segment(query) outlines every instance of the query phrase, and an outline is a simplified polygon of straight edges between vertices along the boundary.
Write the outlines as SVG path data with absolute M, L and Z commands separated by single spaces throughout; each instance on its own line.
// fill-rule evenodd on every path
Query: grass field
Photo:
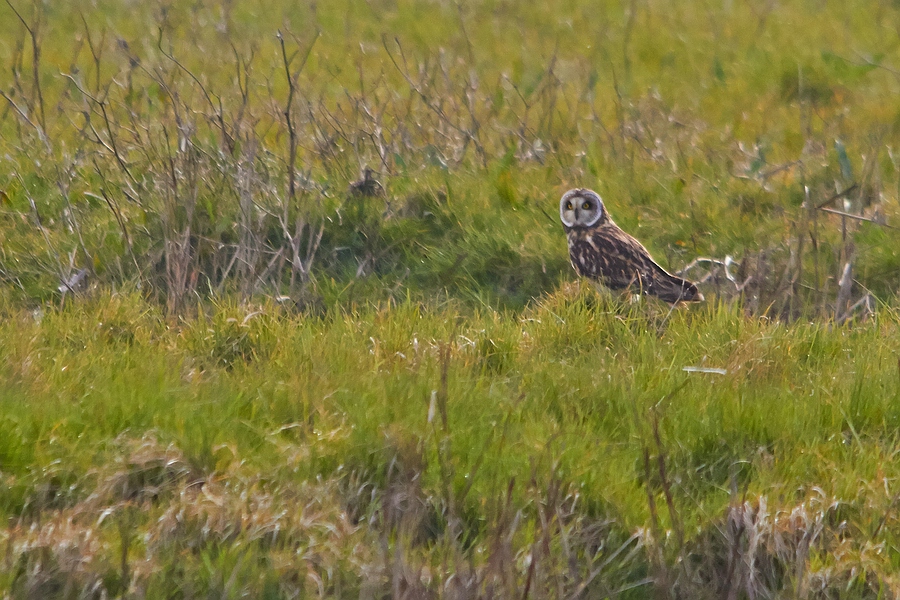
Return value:
M 900 303 L 900 154 L 900 7 L 890 2 L 586 2 L 285 1 L 10 3 L 0 5 L 0 593 L 10 598 L 819 598 L 900 597 Z M 640 238 L 666 267 L 699 281 L 707 303 L 674 309 L 650 299 L 632 303 L 576 280 L 556 212 L 559 194 L 576 185 L 597 189 L 617 223 Z

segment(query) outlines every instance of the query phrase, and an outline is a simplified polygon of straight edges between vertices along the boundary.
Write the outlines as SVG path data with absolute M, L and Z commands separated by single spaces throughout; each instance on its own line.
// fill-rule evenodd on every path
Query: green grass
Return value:
M 815 205 L 856 184 L 849 196 L 852 214 L 894 216 L 900 169 L 894 155 L 898 135 L 893 62 L 896 44 L 886 33 L 896 8 L 876 3 L 866 8 L 829 7 L 821 16 L 817 4 L 802 2 L 756 10 L 753 6 L 674 8 L 662 4 L 581 6 L 522 7 L 510 2 L 467 6 L 406 2 L 258 8 L 249 3 L 225 7 L 173 4 L 164 10 L 107 3 L 89 10 L 61 5 L 35 14 L 41 56 L 35 81 L 29 40 L 16 18 L 3 19 L 0 59 L 15 76 L 0 126 L 0 143 L 9 162 L 0 176 L 4 208 L 0 233 L 2 277 L 22 299 L 57 300 L 59 281 L 74 263 L 103 285 L 143 284 L 179 311 L 191 294 L 272 292 L 300 295 L 279 250 L 289 255 L 296 224 L 302 221 L 301 249 L 318 226 L 324 227 L 305 301 L 351 304 L 443 292 L 472 304 L 516 308 L 559 285 L 566 255 L 556 222 L 554 198 L 576 184 L 598 188 L 618 222 L 636 234 L 674 270 L 698 256 L 770 256 L 773 271 L 787 270 L 786 248 L 798 249 L 805 268 L 793 281 L 792 294 L 815 306 L 832 293 L 850 249 L 834 216 L 818 212 L 813 223 L 803 219 L 804 185 Z M 897 230 L 874 227 L 853 257 L 860 284 L 886 300 L 898 286 Z M 299 198 L 288 198 L 289 133 L 284 115 L 289 90 L 276 31 L 282 30 L 295 88 L 292 107 Z M 364 165 L 375 168 L 387 189 L 387 200 L 353 200 L 345 191 Z M 783 290 L 762 290 L 762 306 L 783 298 Z M 167 244 L 188 232 L 189 250 Z M 181 279 L 168 269 L 183 262 Z M 775 309 L 796 316 L 797 306 Z
M 387 527 L 409 569 L 424 563 L 441 583 L 467 559 L 445 557 L 450 530 L 478 565 L 498 551 L 491 543 L 506 494 L 523 521 L 509 531 L 514 549 L 526 549 L 541 529 L 539 511 L 572 503 L 575 516 L 549 527 L 577 537 L 575 517 L 604 525 L 593 544 L 623 544 L 631 533 L 649 527 L 644 543 L 674 556 L 692 552 L 710 562 L 726 507 L 767 502 L 773 537 L 786 529 L 813 536 L 816 524 L 794 522 L 800 515 L 826 523 L 810 544 L 809 572 L 863 593 L 900 567 L 893 505 L 899 418 L 897 356 L 900 323 L 889 310 L 852 330 L 814 323 L 785 326 L 719 304 L 671 313 L 647 302 L 627 307 L 577 287 L 538 300 L 521 315 L 409 303 L 313 317 L 270 305 L 220 305 L 195 319 L 177 324 L 134 295 L 105 296 L 37 319 L 30 311 L 9 311 L 3 348 L 3 514 L 12 524 L 6 537 L 23 565 L 40 564 L 61 580 L 112 576 L 95 565 L 74 573 L 59 555 L 61 541 L 43 542 L 57 560 L 21 549 L 40 532 L 24 526 L 31 519 L 67 520 L 97 536 L 95 546 L 78 549 L 115 574 L 122 526 L 134 530 L 133 585 L 153 590 L 178 566 L 195 591 L 221 589 L 226 584 L 196 580 L 205 571 L 189 561 L 225 560 L 221 552 L 247 553 L 256 566 L 237 571 L 229 589 L 261 590 L 260 576 L 286 594 L 293 568 L 310 568 L 326 579 L 326 594 L 337 594 L 333 586 L 387 585 L 377 533 L 360 525 L 369 520 Z M 344 530 L 320 537 L 337 572 L 286 552 L 331 517 L 347 520 Z M 655 568 L 652 551 L 600 579 L 594 592 L 642 579 Z M 159 519 L 186 510 L 198 523 L 167 531 Z M 550 568 L 565 555 L 554 532 L 555 558 L 544 557 L 545 577 L 575 584 Z M 260 539 L 244 525 L 229 533 L 227 519 L 259 520 Z M 798 563 L 768 550 L 780 569 L 795 569 Z M 24 574 L 8 573 L 10 589 L 22 593 Z M 685 372 L 691 365 L 727 369 L 727 374 Z M 391 516 L 390 501 L 409 504 L 405 518 Z M 326 503 L 304 522 L 308 502 Z M 96 524 L 97 510 L 113 514 L 107 525 Z M 233 567 L 206 565 L 217 578 Z M 789 573 L 781 584 L 789 589 L 800 581 Z M 667 539 L 653 539 L 655 519 Z M 226 530 L 197 533 L 203 523 Z M 446 428 L 441 419 L 441 397 L 446 397 Z M 277 532 L 281 518 L 298 519 Z M 512 575 L 521 587 L 525 572 Z
M 398 2 L 339 2 L 61 3 L 0 5 L 0 276 L 0 593 L 3 597 L 716 598 L 888 598 L 900 595 L 897 481 L 900 421 L 898 199 L 900 192 L 897 7 L 890 2 L 634 3 Z M 572 273 L 555 207 L 560 193 L 576 185 L 598 189 L 617 223 L 636 236 L 672 271 L 703 257 L 734 262 L 701 284 L 707 303 L 678 309 L 598 293 Z M 374 169 L 384 194 L 356 195 L 350 186 L 366 166 Z M 82 268 L 87 277 L 71 294 L 59 286 Z M 849 263 L 853 279 L 839 291 L 841 274 Z M 39 57 L 14 7 L 35 34 Z

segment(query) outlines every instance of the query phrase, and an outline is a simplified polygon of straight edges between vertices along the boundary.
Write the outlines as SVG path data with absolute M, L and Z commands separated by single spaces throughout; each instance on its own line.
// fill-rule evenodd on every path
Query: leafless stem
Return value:
M 277 35 L 280 46 L 284 70 L 289 90 L 283 113 L 288 131 L 288 161 L 287 165 L 288 171 L 288 200 L 293 203 L 296 193 L 296 178 L 297 134 L 292 111 L 294 99 L 297 92 L 297 81 L 306 63 L 319 36 L 318 31 L 306 50 L 298 69 L 292 72 L 291 65 L 298 52 L 296 51 L 288 57 L 284 37 L 280 30 Z
M 157 46 L 161 53 L 192 79 L 200 89 L 207 102 L 214 114 L 214 119 L 221 133 L 223 142 L 229 153 L 233 155 L 235 148 L 235 141 L 233 135 L 229 132 L 224 119 L 221 97 L 214 97 L 206 88 L 200 80 L 191 70 L 186 67 L 171 53 L 166 51 L 162 46 L 163 31 L 160 27 L 158 38 Z
M 38 32 L 40 22 L 38 18 L 30 25 L 19 12 L 12 3 L 11 0 L 5 0 L 7 5 L 9 6 L 28 33 L 31 42 L 32 56 L 32 81 L 35 93 L 37 97 L 37 116 L 41 131 L 46 132 L 46 126 L 43 94 L 40 82 L 40 70 L 41 50 Z M 35 7 L 39 6 L 35 3 Z

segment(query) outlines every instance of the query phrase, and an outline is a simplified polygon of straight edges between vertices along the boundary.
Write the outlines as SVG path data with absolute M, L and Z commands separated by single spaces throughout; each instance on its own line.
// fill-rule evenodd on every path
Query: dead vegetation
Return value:
M 516 179 L 534 164 L 552 166 L 571 186 L 594 178 L 600 161 L 625 174 L 610 186 L 615 203 L 648 206 L 650 197 L 669 196 L 678 206 L 655 215 L 657 222 L 679 220 L 659 241 L 676 252 L 671 263 L 712 269 L 691 272 L 726 298 L 741 297 L 749 312 L 788 317 L 865 318 L 893 287 L 859 277 L 869 249 L 856 244 L 860 228 L 889 230 L 881 164 L 890 148 L 878 137 L 859 150 L 862 168 L 841 141 L 829 142 L 830 124 L 820 133 L 807 126 L 801 157 L 775 164 L 766 145 L 750 146 L 663 98 L 657 90 L 628 96 L 614 78 L 608 100 L 597 100 L 596 72 L 586 74 L 554 53 L 524 83 L 505 73 L 492 80 L 466 67 L 466 57 L 409 50 L 399 36 L 381 38 L 382 71 L 369 72 L 363 55 L 357 57 L 358 86 L 333 85 L 316 51 L 321 31 L 279 32 L 274 41 L 242 40 L 228 30 L 220 41 L 223 61 L 214 66 L 196 56 L 182 29 L 163 10 L 143 44 L 131 43 L 83 20 L 70 65 L 58 74 L 42 62 L 46 15 L 37 3 L 30 14 L 15 12 L 21 24 L 10 64 L 13 77 L 0 123 L 5 147 L 16 150 L 9 173 L 0 184 L 10 210 L 3 216 L 10 240 L 0 257 L 0 275 L 29 299 L 60 299 L 99 286 L 133 286 L 163 301 L 170 313 L 179 313 L 200 299 L 235 293 L 244 298 L 263 293 L 284 297 L 303 307 L 320 302 L 328 277 L 345 293 L 374 277 L 389 296 L 417 288 L 487 287 L 520 305 L 557 285 L 566 274 L 563 255 L 546 257 L 549 241 L 527 252 L 528 265 L 514 264 L 523 242 L 495 228 L 496 240 L 473 243 L 478 225 L 460 220 L 459 204 L 416 216 L 397 209 L 424 194 L 447 197 L 451 184 L 434 182 L 412 190 L 409 179 L 463 171 L 487 176 L 500 203 L 538 215 L 544 210 L 544 193 L 533 199 Z M 760 240 L 720 231 L 730 212 L 711 208 L 710 191 L 727 196 L 740 213 L 784 228 L 784 235 L 764 234 Z M 450 217 L 461 235 L 432 234 L 433 220 Z M 792 98 L 804 119 L 820 107 L 803 95 Z M 772 195 L 785 193 L 803 198 L 795 208 Z M 716 251 L 724 234 L 741 238 L 724 243 L 733 259 Z M 484 260 L 501 266 L 501 276 L 480 264 Z M 472 274 L 472 281 L 459 281 L 459 270 Z
M 861 598 L 896 597 L 898 585 L 885 562 L 884 549 L 857 526 L 852 507 L 813 488 L 799 504 L 771 505 L 769 498 L 737 499 L 704 529 L 683 539 L 655 528 L 629 533 L 619 527 L 616 516 L 560 480 L 553 466 L 548 481 L 535 474 L 530 482 L 511 480 L 484 506 L 484 520 L 472 521 L 465 492 L 444 488 L 434 497 L 420 485 L 429 467 L 446 476 L 450 455 L 431 468 L 423 462 L 421 443 L 388 439 L 385 451 L 392 455 L 387 473 L 355 472 L 338 479 L 278 484 L 246 467 L 236 455 L 223 471 L 203 474 L 188 466 L 181 451 L 148 435 L 140 439 L 121 438 L 108 464 L 84 475 L 77 485 L 87 488 L 87 497 L 21 517 L 0 532 L 5 555 L 3 572 L 10 597 L 142 597 L 177 588 L 187 595 L 256 595 L 272 593 L 280 597 L 505 598 L 582 598 L 655 593 L 658 597 L 691 598 L 840 597 L 843 589 Z M 439 441 L 439 456 L 452 451 L 447 443 Z M 660 461 L 661 486 L 670 486 Z M 677 506 L 669 505 L 670 518 L 678 520 Z M 282 451 L 297 451 L 282 443 Z
M 157 315 L 115 308 L 62 338 L 61 358 L 104 349 L 118 355 L 176 331 L 159 353 L 180 345 L 188 358 L 163 365 L 178 372 L 178 384 L 193 390 L 286 358 L 271 324 L 286 314 L 326 320 L 346 308 L 463 302 L 492 313 L 498 306 L 518 309 L 505 335 L 465 330 L 444 338 L 367 339 L 366 347 L 380 376 L 417 375 L 436 363 L 436 379 L 421 404 L 419 431 L 379 422 L 376 435 L 300 477 L 323 444 L 353 429 L 317 430 L 326 402 L 345 381 L 291 397 L 286 425 L 258 437 L 277 459 L 262 467 L 229 443 L 192 454 L 143 421 L 103 447 L 89 469 L 58 459 L 29 471 L 11 459 L 41 461 L 22 432 L 22 456 L 0 454 L 0 487 L 9 520 L 0 532 L 0 591 L 10 598 L 153 597 L 177 591 L 182 597 L 537 598 L 894 598 L 900 591 L 885 531 L 898 524 L 888 482 L 865 498 L 869 521 L 852 513 L 863 500 L 843 500 L 810 485 L 777 495 L 742 491 L 735 473 L 724 511 L 691 505 L 691 477 L 724 481 L 720 471 L 740 462 L 774 462 L 765 446 L 748 460 L 733 440 L 709 442 L 716 460 L 703 461 L 667 432 L 656 408 L 676 393 L 669 390 L 646 412 L 635 404 L 626 442 L 636 446 L 641 527 L 626 527 L 619 508 L 583 491 L 566 470 L 553 434 L 534 447 L 508 449 L 507 431 L 531 390 L 515 390 L 485 438 L 460 440 L 452 414 L 451 361 L 463 363 L 469 377 L 519 386 L 520 361 L 546 351 L 561 370 L 591 354 L 641 370 L 658 361 L 639 333 L 651 329 L 664 345 L 673 313 L 611 305 L 561 284 L 572 278 L 553 206 L 561 188 L 596 183 L 627 230 L 642 234 L 672 269 L 699 282 L 707 298 L 739 306 L 743 315 L 861 325 L 895 297 L 900 267 L 895 223 L 900 179 L 895 116 L 863 103 L 870 90 L 893 94 L 894 72 L 881 56 L 843 58 L 817 49 L 817 65 L 788 64 L 767 88 L 729 92 L 740 99 L 724 108 L 641 78 L 642 59 L 661 77 L 677 62 L 712 64 L 708 80 L 688 71 L 678 76 L 723 105 L 729 75 L 720 58 L 728 40 L 708 56 L 661 54 L 638 39 L 661 7 L 633 2 L 589 37 L 606 48 L 596 55 L 558 43 L 551 51 L 512 59 L 469 36 L 486 16 L 463 4 L 433 3 L 457 32 L 457 45 L 430 46 L 413 36 L 384 34 L 338 50 L 319 21 L 246 37 L 229 12 L 238 4 L 159 7 L 135 34 L 81 15 L 77 35 L 54 37 L 60 26 L 48 4 L 0 6 L 16 25 L 0 53 L 9 77 L 1 87 L 0 134 L 0 304 L 37 306 L 32 321 L 115 290 L 150 300 Z M 714 366 L 670 362 L 674 372 L 731 377 L 722 388 L 742 389 L 772 375 L 806 398 L 806 381 L 788 381 L 790 353 L 806 347 L 793 339 L 767 347 L 766 333 L 729 348 Z M 3 366 L 11 385 L 50 396 L 70 365 L 47 360 L 57 331 L 28 331 L 23 359 Z M 610 408 L 607 387 L 630 397 L 636 393 L 592 372 L 541 407 L 548 422 L 588 422 L 589 406 Z M 527 453 L 531 474 L 496 481 L 488 495 L 474 492 L 496 449 Z M 229 424 L 249 429 L 259 400 L 275 394 L 262 375 Z M 751 60 L 776 4 L 754 14 L 753 39 L 741 46 Z M 837 445 L 867 444 L 844 413 Z M 92 403 L 90 382 L 66 383 L 67 400 Z M 891 419 L 873 408 L 872 429 L 887 429 Z M 274 298 L 279 310 L 255 309 L 259 297 Z M 311 360 L 301 368 L 316 372 L 332 365 Z M 721 15 L 709 8 L 702 36 Z M 696 415 L 710 408 L 703 388 Z M 887 383 L 866 396 L 888 397 Z M 815 394 L 839 385 L 818 383 Z M 302 343 L 320 344 L 317 331 Z

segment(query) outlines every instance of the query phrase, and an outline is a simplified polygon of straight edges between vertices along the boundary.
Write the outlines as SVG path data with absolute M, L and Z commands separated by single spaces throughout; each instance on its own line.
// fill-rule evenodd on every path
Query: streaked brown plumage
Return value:
M 647 250 L 633 237 L 621 230 L 609 217 L 599 195 L 589 189 L 580 188 L 567 191 L 560 200 L 560 216 L 567 234 L 571 263 L 578 274 L 596 281 L 613 290 L 631 289 L 636 292 L 657 297 L 672 304 L 683 301 L 703 301 L 703 296 L 694 284 L 668 273 L 654 261 Z

